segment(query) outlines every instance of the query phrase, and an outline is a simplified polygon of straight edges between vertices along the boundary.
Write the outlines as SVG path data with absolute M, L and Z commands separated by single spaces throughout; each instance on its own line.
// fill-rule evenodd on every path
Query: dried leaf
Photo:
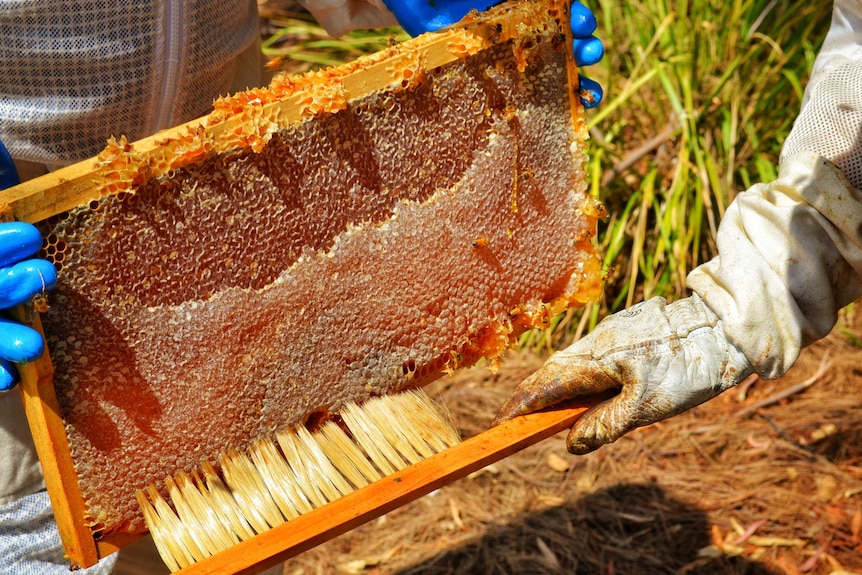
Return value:
M 800 571 L 806 573 L 814 569 L 823 557 L 827 547 L 826 543 L 821 543 L 818 547 L 814 554 L 805 561 L 800 567 Z
M 815 477 L 816 491 L 816 498 L 821 501 L 829 501 L 834 498 L 839 487 L 837 479 L 834 476 L 826 474 L 822 474 Z
M 364 560 L 355 560 L 337 565 L 338 572 L 344 575 L 358 575 L 363 572 L 367 564 Z
M 741 544 L 745 542 L 754 535 L 757 530 L 765 524 L 767 523 L 767 520 L 763 519 L 755 522 L 748 526 L 742 534 L 732 543 L 737 544 Z
M 857 510 L 853 517 L 851 521 L 851 529 L 852 539 L 854 543 L 860 543 L 860 535 L 862 532 L 862 510 Z
M 378 555 L 346 562 L 337 565 L 338 572 L 344 575 L 358 575 L 367 569 L 381 564 L 389 560 L 397 553 L 398 549 L 394 548 Z
M 762 451 L 768 449 L 772 442 L 768 439 L 761 441 L 755 439 L 753 431 L 746 437 L 746 441 L 749 446 L 754 449 L 758 451 Z
M 742 536 L 745 532 L 745 530 L 741 523 L 735 518 L 731 517 L 730 522 L 733 529 L 737 534 L 738 536 Z
M 750 536 L 746 542 L 752 545 L 763 547 L 805 547 L 807 543 L 800 539 L 792 539 L 779 537 L 759 536 Z
M 500 472 L 500 467 L 496 464 L 491 464 L 474 472 L 469 474 L 466 478 L 471 480 L 476 478 L 486 473 L 496 477 Z
M 557 557 L 544 541 L 541 537 L 537 537 L 536 540 L 537 546 L 544 562 L 554 569 L 560 570 L 562 567 Z
M 549 467 L 555 471 L 562 473 L 568 471 L 573 464 L 573 460 L 570 458 L 564 458 L 551 451 L 547 457 L 546 462 Z
M 712 545 L 720 548 L 724 543 L 724 538 L 721 532 L 721 529 L 713 523 L 710 530 L 710 534 Z
M 550 507 L 558 507 L 566 504 L 567 500 L 563 497 L 547 495 L 539 495 L 538 500 L 544 505 Z
M 450 497 L 449 504 L 450 512 L 453 522 L 457 528 L 461 530 L 465 530 L 465 526 L 461 518 L 460 511 L 454 499 Z
M 836 425 L 832 423 L 827 423 L 810 433 L 810 439 L 815 442 L 824 439 L 829 436 L 834 435 L 837 429 Z
M 723 553 L 723 549 L 713 544 L 707 546 L 700 549 L 697 554 L 697 558 L 706 558 L 710 559 L 722 557 Z
M 725 544 L 722 550 L 724 555 L 730 557 L 742 556 L 745 552 L 745 548 L 741 546 L 738 546 L 730 544 Z
M 721 545 L 711 544 L 700 549 L 697 554 L 697 557 L 701 559 L 712 559 L 724 556 L 731 557 L 739 556 L 743 554 L 745 550 L 743 547 L 722 543 Z

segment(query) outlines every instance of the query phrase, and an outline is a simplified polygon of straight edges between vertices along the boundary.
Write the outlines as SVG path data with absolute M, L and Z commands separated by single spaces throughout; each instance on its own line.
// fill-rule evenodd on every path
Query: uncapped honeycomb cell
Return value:
M 44 324 L 55 369 L 55 385 L 91 524 L 104 532 L 143 530 L 134 491 L 181 469 L 190 470 L 228 448 L 242 448 L 287 426 L 324 420 L 346 402 L 427 383 L 443 373 L 501 353 L 524 328 L 546 326 L 551 313 L 596 298 L 600 267 L 590 242 L 599 208 L 584 191 L 582 146 L 583 126 L 572 125 L 564 52 L 554 29 L 536 31 L 527 44 L 507 42 L 434 70 L 403 68 L 404 85 L 340 104 L 336 112 L 316 115 L 271 135 L 266 144 L 219 154 L 141 185 L 133 192 L 106 197 L 47 222 L 48 254 L 62 271 Z

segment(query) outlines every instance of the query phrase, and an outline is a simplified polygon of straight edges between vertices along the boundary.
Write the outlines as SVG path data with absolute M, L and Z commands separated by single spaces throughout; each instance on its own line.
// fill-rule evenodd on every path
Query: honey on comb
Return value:
M 405 74 L 403 85 L 348 101 L 332 96 L 333 109 L 256 139 L 246 147 L 214 154 L 139 185 L 130 193 L 108 196 L 45 223 L 49 256 L 62 269 L 45 326 L 55 370 L 55 384 L 91 525 L 106 532 L 143 529 L 134 491 L 182 469 L 191 470 L 229 448 L 244 448 L 254 440 L 312 419 L 319 423 L 345 403 L 425 384 L 444 373 L 501 354 L 523 329 L 545 326 L 551 314 L 596 298 L 600 280 L 599 262 L 590 241 L 601 208 L 587 195 L 583 174 L 583 124 L 572 126 L 565 58 L 552 29 L 541 29 L 527 46 L 506 42 L 438 68 Z

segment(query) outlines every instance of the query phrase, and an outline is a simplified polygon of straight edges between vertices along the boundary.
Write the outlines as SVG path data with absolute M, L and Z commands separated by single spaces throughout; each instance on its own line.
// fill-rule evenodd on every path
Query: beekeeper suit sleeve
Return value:
M 498 422 L 573 397 L 614 389 L 620 393 L 590 410 L 570 431 L 567 446 L 574 453 L 586 453 L 614 440 L 635 428 L 659 421 L 702 403 L 743 380 L 753 371 L 765 378 L 779 378 L 793 365 L 803 347 L 826 335 L 834 327 L 839 309 L 862 295 L 862 94 L 862 9 L 858 2 L 838 2 L 834 4 L 832 25 L 814 66 L 799 115 L 782 151 L 778 178 L 773 182 L 756 184 L 733 200 L 720 224 L 717 238 L 718 256 L 690 272 L 687 282 L 694 295 L 671 304 L 657 297 L 604 319 L 590 335 L 550 357 L 546 364 L 517 388 L 498 414 Z

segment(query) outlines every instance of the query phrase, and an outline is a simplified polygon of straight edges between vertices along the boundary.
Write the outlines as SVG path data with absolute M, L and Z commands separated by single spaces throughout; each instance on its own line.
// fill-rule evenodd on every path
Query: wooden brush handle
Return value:
M 593 404 L 580 404 L 554 410 L 525 415 L 495 427 L 376 482 L 238 544 L 229 549 L 176 572 L 183 575 L 252 574 L 282 562 L 484 467 L 570 427 Z

